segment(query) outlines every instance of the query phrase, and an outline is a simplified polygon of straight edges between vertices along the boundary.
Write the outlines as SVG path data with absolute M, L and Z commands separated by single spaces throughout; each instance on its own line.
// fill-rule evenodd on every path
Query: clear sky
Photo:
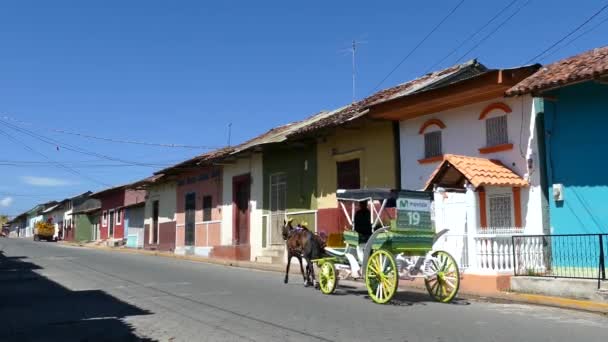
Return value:
M 227 124 L 232 123 L 232 143 L 237 143 L 277 125 L 300 119 L 324 109 L 332 109 L 351 102 L 351 58 L 347 51 L 353 38 L 362 42 L 357 55 L 357 98 L 368 94 L 460 0 L 438 1 L 267 1 L 0 1 L 0 116 L 9 117 L 22 131 L 16 130 L 0 122 L 0 130 L 10 134 L 17 142 L 0 133 L 0 213 L 17 214 L 43 201 L 68 197 L 89 190 L 100 190 L 104 184 L 120 184 L 146 177 L 159 167 L 194 156 L 206 150 L 132 145 L 93 140 L 51 131 L 59 129 L 115 139 L 218 147 L 227 144 Z M 569 32 L 606 4 L 602 0 L 519 0 L 470 41 L 463 41 L 513 0 L 467 0 L 382 84 L 383 88 L 420 76 L 463 42 L 463 46 L 436 68 L 475 57 L 490 67 L 510 67 L 523 64 Z M 567 39 L 558 51 L 539 62 L 545 63 L 608 43 L 608 9 L 573 36 L 595 28 L 571 43 Z M 467 56 L 461 56 L 522 6 L 521 10 Z M 77 174 L 49 163 L 42 155 L 76 170 Z M 135 166 L 105 159 L 106 157 L 153 165 Z M 42 143 L 40 136 L 51 138 L 60 143 Z M 56 146 L 68 144 L 83 154 Z M 43 154 L 31 152 L 25 145 Z

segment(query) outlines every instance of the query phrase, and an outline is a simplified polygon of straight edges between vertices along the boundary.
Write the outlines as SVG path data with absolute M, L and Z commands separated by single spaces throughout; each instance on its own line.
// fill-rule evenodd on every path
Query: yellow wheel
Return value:
M 397 291 L 399 277 L 394 256 L 386 250 L 381 249 L 374 252 L 369 258 L 366 267 L 366 284 L 370 298 L 375 302 L 379 304 L 384 304 L 390 301 Z
M 440 302 L 448 303 L 454 299 L 458 292 L 460 283 L 460 278 L 458 266 L 454 258 L 448 253 L 444 251 L 437 251 L 432 254 L 433 260 L 430 261 L 430 271 L 435 274 L 425 279 L 425 285 L 428 292 L 434 299 Z
M 332 262 L 325 262 L 320 266 L 319 279 L 319 283 L 320 289 L 323 294 L 331 294 L 335 291 L 337 284 L 337 280 L 335 267 Z

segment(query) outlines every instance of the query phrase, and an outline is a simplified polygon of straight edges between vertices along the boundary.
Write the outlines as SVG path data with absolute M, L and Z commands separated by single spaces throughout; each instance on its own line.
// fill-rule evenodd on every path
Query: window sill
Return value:
M 513 148 L 513 144 L 509 143 L 510 144 L 504 144 L 481 148 L 479 149 L 479 153 L 484 154 L 506 151 L 514 149 Z
M 429 164 L 443 161 L 444 158 L 443 155 L 439 155 L 439 156 L 432 157 L 421 159 L 418 160 L 418 163 L 421 164 Z

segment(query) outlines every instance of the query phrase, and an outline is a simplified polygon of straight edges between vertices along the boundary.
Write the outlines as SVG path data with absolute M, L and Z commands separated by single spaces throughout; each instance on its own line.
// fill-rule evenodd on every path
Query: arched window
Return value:
M 432 162 L 441 160 L 441 156 L 443 155 L 442 146 L 442 130 L 435 130 L 428 132 L 425 131 L 431 126 L 436 126 L 440 128 L 440 129 L 444 129 L 446 126 L 441 120 L 437 119 L 429 119 L 420 127 L 419 134 L 424 135 L 424 159 L 419 160 L 420 163 Z
M 511 108 L 503 102 L 497 102 L 486 106 L 479 116 L 479 120 L 485 120 L 486 147 L 479 149 L 480 153 L 490 153 L 512 149 L 513 145 L 509 143 L 507 114 L 512 112 Z M 502 115 L 494 115 L 488 118 L 489 113 L 499 111 L 505 114 Z

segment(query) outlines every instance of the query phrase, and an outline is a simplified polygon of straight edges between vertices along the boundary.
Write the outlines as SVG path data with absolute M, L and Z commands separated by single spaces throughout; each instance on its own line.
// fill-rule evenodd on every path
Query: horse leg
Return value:
M 288 282 L 288 277 L 290 266 L 290 261 L 292 257 L 292 255 L 289 251 L 288 253 L 287 260 L 286 271 L 284 281 L 285 284 L 289 283 Z
M 297 257 L 299 262 L 301 273 L 303 277 L 304 284 L 306 284 L 306 282 L 307 278 L 303 267 L 302 257 L 301 255 Z

